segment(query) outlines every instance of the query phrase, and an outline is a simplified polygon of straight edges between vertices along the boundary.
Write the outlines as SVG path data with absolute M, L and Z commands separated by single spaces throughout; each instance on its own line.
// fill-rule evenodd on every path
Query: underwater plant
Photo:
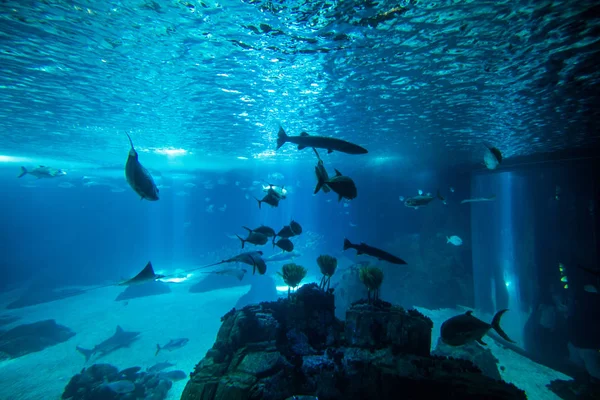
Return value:
M 317 263 L 323 276 L 319 285 L 324 291 L 327 284 L 327 291 L 330 287 L 330 280 L 332 275 L 334 274 L 337 267 L 337 258 L 327 255 L 320 255 L 317 259 Z
M 379 298 L 379 290 L 383 280 L 384 275 L 382 269 L 375 267 L 365 266 L 360 269 L 359 274 L 360 279 L 366 287 L 368 291 L 368 303 L 371 304 L 371 292 L 373 292 L 373 302 L 376 302 Z
M 303 267 L 294 263 L 289 263 L 282 266 L 282 271 L 277 273 L 281 276 L 288 287 L 288 297 L 290 296 L 290 292 L 291 288 L 296 288 L 304 278 L 306 276 L 307 270 Z

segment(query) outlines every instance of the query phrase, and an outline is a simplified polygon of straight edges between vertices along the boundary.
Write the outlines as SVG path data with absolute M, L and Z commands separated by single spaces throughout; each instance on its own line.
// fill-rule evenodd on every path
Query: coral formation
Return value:
M 382 400 L 402 398 L 407 399 L 444 399 L 448 398 L 473 399 L 526 399 L 525 394 L 515 386 L 486 377 L 471 361 L 429 356 L 432 321 L 415 310 L 405 310 L 380 300 L 369 304 L 365 301 L 355 303 L 348 311 L 345 324 L 333 316 L 335 307 L 333 294 L 322 290 L 315 284 L 307 284 L 298 289 L 293 302 L 288 299 L 248 306 L 240 310 L 232 310 L 225 315 L 215 343 L 195 368 L 182 395 L 181 400 L 223 400 L 227 399 L 278 400 L 297 395 L 311 395 L 323 400 L 376 398 Z
M 278 273 L 281 276 L 288 287 L 288 296 L 289 298 L 291 288 L 296 288 L 304 278 L 306 276 L 307 270 L 303 267 L 294 263 L 289 263 L 282 266 L 282 271 Z
M 360 268 L 360 279 L 366 287 L 368 291 L 368 302 L 371 303 L 371 293 L 373 293 L 373 301 L 377 301 L 379 298 L 379 291 L 384 278 L 383 272 L 380 268 L 368 266 L 365 266 Z
M 320 287 L 324 290 L 329 290 L 330 288 L 330 282 L 331 278 L 335 272 L 337 267 L 337 259 L 331 256 L 327 255 L 320 255 L 317 259 L 317 263 L 323 276 L 320 283 Z M 325 289 L 325 285 L 327 288 Z

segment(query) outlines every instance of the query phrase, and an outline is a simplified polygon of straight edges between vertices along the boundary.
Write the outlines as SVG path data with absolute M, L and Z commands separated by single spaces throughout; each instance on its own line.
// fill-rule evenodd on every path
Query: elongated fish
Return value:
M 138 159 L 138 154 L 134 148 L 130 135 L 126 133 L 131 146 L 125 168 L 125 174 L 127 181 L 133 190 L 143 199 L 154 201 L 159 199 L 158 195 L 159 191 L 151 175 L 146 168 L 142 166 Z
M 486 202 L 493 201 L 496 199 L 496 195 L 491 195 L 493 196 L 485 197 L 481 197 L 466 199 L 461 201 L 461 204 L 476 202 Z
M 400 265 L 407 264 L 405 261 L 385 251 L 368 245 L 364 243 L 356 244 L 352 244 L 348 239 L 344 239 L 344 244 L 343 249 L 346 250 L 350 248 L 357 250 L 357 255 L 366 254 L 381 260 Z
M 231 258 L 215 263 L 207 265 L 195 269 L 193 270 L 204 268 L 220 265 L 226 263 L 239 262 L 247 264 L 253 266 L 253 274 L 258 270 L 261 275 L 265 274 L 266 270 L 266 262 L 262 259 L 263 251 L 251 251 L 249 252 L 245 252 Z
M 298 136 L 288 136 L 282 127 L 279 128 L 277 143 L 277 149 L 281 148 L 286 143 L 290 142 L 298 145 L 298 151 L 308 147 L 326 149 L 328 153 L 335 151 L 337 151 L 349 154 L 365 154 L 369 152 L 366 149 L 353 143 L 340 139 L 330 137 L 318 136 L 312 136 L 305 132 L 303 132 Z

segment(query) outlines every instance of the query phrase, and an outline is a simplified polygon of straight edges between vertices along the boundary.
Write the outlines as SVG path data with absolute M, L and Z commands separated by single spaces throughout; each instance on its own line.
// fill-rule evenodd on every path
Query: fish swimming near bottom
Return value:
M 503 314 L 509 310 L 503 309 L 494 315 L 491 325 L 473 316 L 471 311 L 453 317 L 445 321 L 441 327 L 441 338 L 444 343 L 453 346 L 460 346 L 475 341 L 485 346 L 486 344 L 482 339 L 490 329 L 494 329 L 503 339 L 509 342 L 514 343 L 502 329 L 500 326 L 500 321 Z
M 30 170 L 27 169 L 23 166 L 21 166 L 21 172 L 18 176 L 18 178 L 22 178 L 24 176 L 28 174 L 34 176 L 39 179 L 46 178 L 52 178 L 64 176 L 68 173 L 61 169 L 50 168 L 52 167 L 44 166 L 41 165 L 37 167 Z
M 465 199 L 461 201 L 461 204 L 476 202 L 488 202 L 493 201 L 496 199 L 496 195 L 491 195 L 493 196 L 485 197 L 481 197 Z
M 357 255 L 366 254 L 381 260 L 400 265 L 407 264 L 405 261 L 385 251 L 368 245 L 364 243 L 356 244 L 352 244 L 348 239 L 344 239 L 344 244 L 343 249 L 346 250 L 351 248 L 357 250 Z
M 147 369 L 147 372 L 154 373 L 156 373 L 168 368 L 169 368 L 176 365 L 168 362 L 161 362 L 156 364 L 155 364 Z
M 159 344 L 156 345 L 157 349 L 155 355 L 156 357 L 161 350 L 172 351 L 183 347 L 189 342 L 189 338 L 180 338 L 176 339 L 171 339 L 168 343 L 161 347 Z
M 121 348 L 127 347 L 136 340 L 137 340 L 141 332 L 131 332 L 125 331 L 119 326 L 117 326 L 115 332 L 111 337 L 96 345 L 91 349 L 87 349 L 77 346 L 76 350 L 85 356 L 87 362 L 94 354 L 98 353 L 103 356 Z
M 117 381 L 108 383 L 104 383 L 102 386 L 107 388 L 111 391 L 118 394 L 125 394 L 133 392 L 135 389 L 135 384 L 132 382 L 128 380 L 119 380 L 121 381 Z
M 184 371 L 180 370 L 171 370 L 173 371 L 162 372 L 158 373 L 159 377 L 173 381 L 179 381 L 188 378 L 188 374 Z

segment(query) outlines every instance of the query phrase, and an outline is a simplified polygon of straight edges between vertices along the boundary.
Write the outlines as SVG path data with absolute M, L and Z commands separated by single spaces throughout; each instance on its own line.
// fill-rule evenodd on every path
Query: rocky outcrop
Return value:
M 496 380 L 500 380 L 501 376 L 497 365 L 499 361 L 492 353 L 489 349 L 483 347 L 475 342 L 471 342 L 461 346 L 451 346 L 446 344 L 440 338 L 433 353 L 433 354 L 437 356 L 451 357 L 470 361 L 480 369 L 484 375 Z
M 388 399 L 456 398 L 467 399 L 526 399 L 524 392 L 511 385 L 485 376 L 478 367 L 468 361 L 429 355 L 432 321 L 414 310 L 407 311 L 381 301 L 372 306 L 359 301 L 348 310 L 345 324 L 335 318 L 333 294 L 321 291 L 315 284 L 303 285 L 290 299 L 248 306 L 240 310 L 232 310 L 222 318 L 222 325 L 214 345 L 196 367 L 182 395 L 182 400 L 237 400 L 247 399 L 280 400 L 295 395 L 316 395 L 320 399 L 363 399 L 367 398 Z
M 31 353 L 40 351 L 44 349 L 66 341 L 75 335 L 75 332 L 64 326 L 58 324 L 53 320 L 45 320 L 29 324 L 23 324 L 0 334 L 0 360 L 7 359 L 17 358 Z

